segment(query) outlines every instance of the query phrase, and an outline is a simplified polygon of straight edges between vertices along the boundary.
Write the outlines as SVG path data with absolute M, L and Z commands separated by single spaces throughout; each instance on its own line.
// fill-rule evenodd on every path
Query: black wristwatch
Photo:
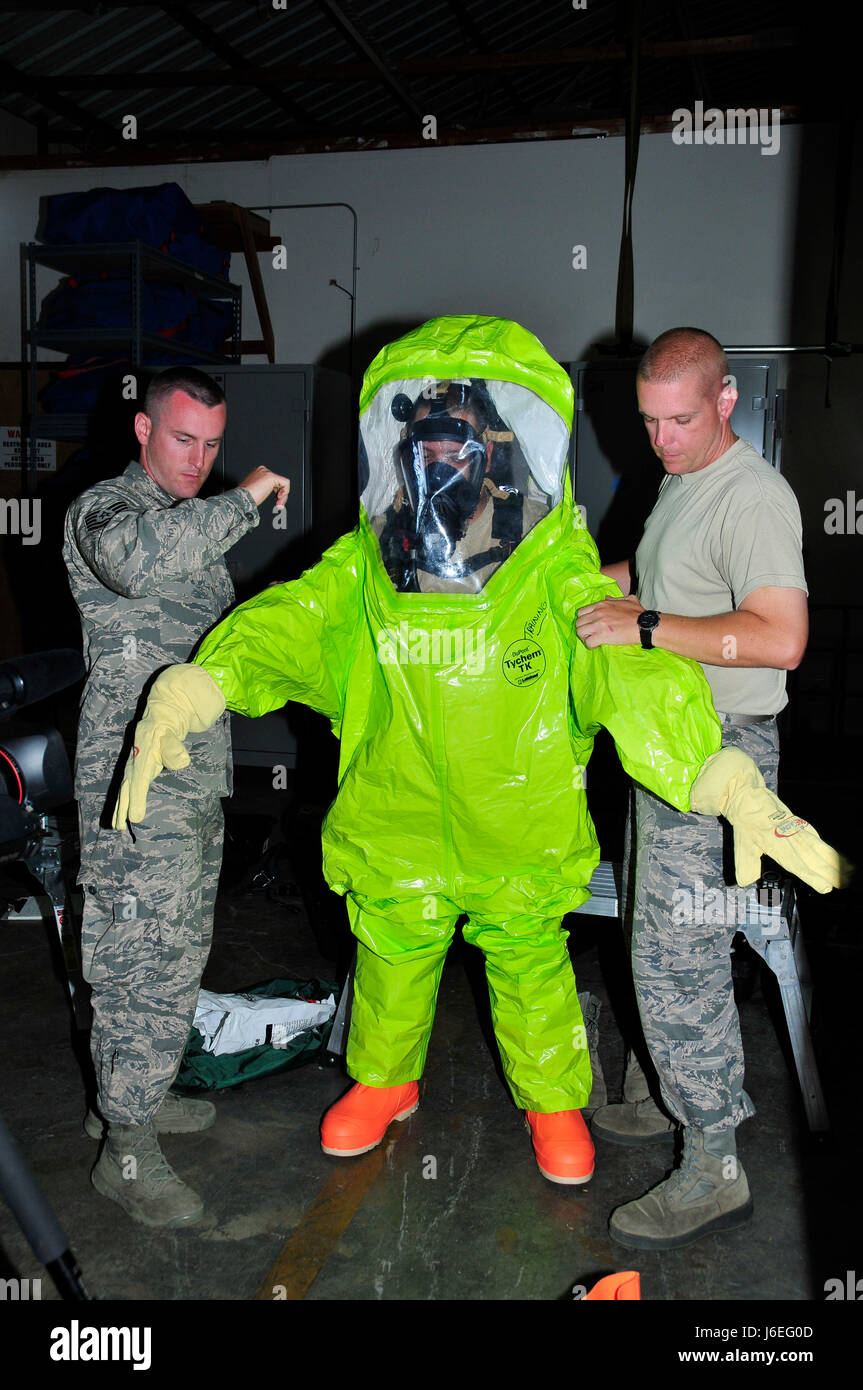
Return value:
M 640 632 L 642 646 L 646 649 L 653 649 L 652 633 L 660 621 L 660 613 L 654 610 L 646 610 L 639 614 L 637 621 Z

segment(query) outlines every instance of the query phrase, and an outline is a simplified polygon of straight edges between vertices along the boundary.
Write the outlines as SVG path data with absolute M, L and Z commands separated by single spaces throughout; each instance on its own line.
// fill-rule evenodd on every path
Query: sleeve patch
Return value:
M 85 525 L 88 532 L 93 532 L 102 528 L 115 516 L 121 512 L 127 510 L 128 505 L 125 501 L 119 500 L 109 506 L 96 509 L 88 514 L 85 520 Z

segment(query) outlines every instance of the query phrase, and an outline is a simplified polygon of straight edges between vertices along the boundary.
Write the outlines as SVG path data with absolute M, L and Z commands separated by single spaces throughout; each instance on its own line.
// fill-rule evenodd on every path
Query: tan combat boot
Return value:
M 709 1234 L 736 1228 L 752 1216 L 753 1206 L 746 1176 L 736 1156 L 733 1131 L 700 1131 L 687 1126 L 683 1129 L 684 1149 L 680 1167 L 642 1197 L 618 1207 L 609 1220 L 609 1233 L 618 1243 L 635 1250 L 670 1250 L 686 1246 Z
M 623 1091 L 623 1098 L 625 1102 L 639 1102 L 650 1098 L 651 1094 L 648 1080 L 637 1055 L 633 1050 L 628 1050 L 627 1055 Z
M 621 1144 L 637 1145 L 672 1136 L 675 1128 L 674 1123 L 652 1098 L 646 1076 L 634 1052 L 628 1052 L 627 1057 L 623 1102 L 602 1107 L 592 1116 L 591 1128 L 602 1137 Z
M 217 1110 L 211 1102 L 194 1098 L 182 1097 L 168 1091 L 153 1118 L 156 1133 L 188 1133 L 206 1130 L 215 1123 Z M 86 1134 L 93 1139 L 101 1139 L 107 1131 L 108 1124 L 95 1109 L 89 1109 L 83 1126 Z
M 141 1126 L 111 1126 L 98 1160 L 91 1174 L 92 1184 L 100 1194 L 116 1202 L 136 1221 L 150 1227 L 176 1227 L 191 1224 L 203 1215 L 203 1203 L 197 1194 L 177 1177 L 160 1150 L 153 1121 Z

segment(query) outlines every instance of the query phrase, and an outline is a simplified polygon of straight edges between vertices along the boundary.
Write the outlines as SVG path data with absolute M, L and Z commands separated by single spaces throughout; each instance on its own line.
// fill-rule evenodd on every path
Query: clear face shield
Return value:
M 479 592 L 532 528 L 560 501 L 568 441 L 566 426 L 557 414 L 527 387 L 474 379 L 389 382 L 376 394 L 362 418 L 360 435 L 361 499 L 380 545 L 382 561 L 397 592 Z

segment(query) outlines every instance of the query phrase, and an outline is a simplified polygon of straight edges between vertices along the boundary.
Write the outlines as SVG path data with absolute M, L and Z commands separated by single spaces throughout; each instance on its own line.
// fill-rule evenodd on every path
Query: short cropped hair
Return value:
M 642 381 L 665 385 L 678 383 L 685 376 L 696 374 L 701 378 L 705 391 L 709 394 L 722 389 L 729 372 L 728 359 L 719 341 L 706 331 L 690 327 L 679 327 L 668 330 L 655 339 L 643 356 L 638 366 L 637 377 Z
M 162 371 L 152 379 L 146 391 L 143 410 L 154 422 L 168 398 L 176 391 L 180 391 L 206 407 L 213 408 L 225 402 L 225 394 L 219 385 L 206 373 L 192 366 L 179 366 Z

